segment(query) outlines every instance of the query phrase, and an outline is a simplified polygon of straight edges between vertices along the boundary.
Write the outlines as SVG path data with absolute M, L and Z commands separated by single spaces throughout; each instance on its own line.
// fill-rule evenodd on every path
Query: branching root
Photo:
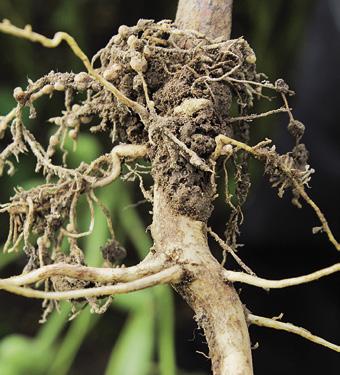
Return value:
M 32 288 L 18 286 L 7 282 L 0 281 L 0 289 L 19 295 L 30 298 L 35 298 L 47 300 L 54 300 L 58 301 L 63 300 L 75 300 L 83 298 L 89 298 L 118 295 L 133 292 L 165 283 L 175 283 L 179 282 L 182 276 L 182 271 L 180 266 L 172 266 L 154 274 L 130 281 L 113 285 L 104 285 L 97 287 L 91 287 L 84 289 L 79 288 L 72 290 L 51 292 L 32 289 Z
M 290 323 L 285 323 L 280 321 L 276 319 L 272 319 L 259 316 L 248 313 L 247 318 L 249 324 L 253 324 L 259 326 L 271 328 L 284 331 L 295 334 L 315 343 L 326 347 L 337 352 L 340 352 L 340 346 L 332 343 L 324 339 L 314 335 L 306 329 L 296 326 Z
M 301 154 L 295 155 L 294 152 L 283 155 L 279 155 L 275 150 L 275 146 L 269 147 L 266 145 L 269 140 L 261 143 L 252 147 L 244 143 L 224 135 L 220 135 L 216 137 L 216 148 L 212 157 L 215 159 L 224 154 L 223 148 L 226 146 L 234 146 L 236 152 L 241 150 L 253 156 L 265 164 L 265 173 L 269 175 L 273 187 L 278 188 L 278 194 L 281 198 L 286 188 L 290 187 L 294 195 L 292 202 L 300 208 L 299 197 L 302 197 L 309 206 L 313 209 L 320 221 L 323 230 L 327 235 L 329 240 L 335 247 L 340 252 L 340 244 L 335 238 L 323 213 L 313 200 L 309 196 L 306 192 L 304 186 L 308 184 L 311 175 L 314 171 L 305 163 L 302 164 L 298 158 L 306 158 L 302 155 L 305 151 L 302 144 L 299 150 L 295 150 Z
M 269 289 L 284 288 L 299 285 L 317 280 L 321 278 L 335 273 L 340 271 L 340 262 L 331 266 L 317 271 L 307 275 L 279 280 L 270 280 L 251 275 L 245 273 L 226 270 L 223 271 L 223 275 L 226 281 L 235 282 L 239 282 L 247 284 L 265 289 Z
M 102 283 L 112 283 L 133 281 L 143 277 L 157 273 L 166 268 L 165 263 L 159 260 L 146 260 L 135 266 L 118 268 L 101 268 L 61 263 L 57 263 L 52 265 L 48 265 L 24 274 L 0 280 L 1 285 L 18 286 L 22 286 L 37 283 L 52 277 L 59 276 L 68 277 L 81 280 Z

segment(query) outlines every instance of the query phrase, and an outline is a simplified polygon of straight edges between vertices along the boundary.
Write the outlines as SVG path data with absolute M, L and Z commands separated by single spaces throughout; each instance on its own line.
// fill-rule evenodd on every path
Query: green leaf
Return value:
M 42 349 L 37 343 L 32 340 L 20 335 L 10 335 L 1 341 L 0 346 L 0 374 L 5 375 L 39 374 L 43 374 L 45 369 L 48 365 L 52 358 L 53 354 L 51 351 Z
M 68 160 L 69 167 L 74 168 L 78 167 L 81 162 L 89 163 L 96 159 L 102 152 L 100 143 L 96 138 L 88 134 L 80 132 L 78 136 L 77 143 L 77 147 L 75 151 L 73 151 L 73 141 L 67 136 L 65 144 L 65 149 L 69 152 L 67 160 Z
M 44 348 L 48 348 L 54 344 L 65 325 L 67 321 L 68 316 L 70 312 L 71 308 L 70 304 L 66 302 L 62 302 L 60 309 L 60 311 L 55 310 L 44 325 L 40 329 L 36 338 L 35 341 L 40 347 Z
M 3 253 L 3 249 L 1 247 L 0 252 L 0 269 L 4 268 L 6 266 L 14 261 L 19 257 L 19 253 L 14 252 L 10 253 Z
M 175 324 L 174 320 L 175 316 L 173 293 L 170 287 L 166 285 L 162 285 L 155 288 L 157 299 L 157 329 L 159 365 L 160 375 L 176 375 L 176 364 L 175 341 Z
M 13 88 L 9 86 L 0 86 L 0 98 L 1 96 L 0 105 L 0 116 L 6 115 L 9 111 L 10 111 L 16 106 L 16 102 L 13 98 L 12 91 L 13 93 Z
M 147 301 L 153 298 L 152 294 L 153 294 L 151 289 L 146 289 L 144 290 L 143 290 L 127 294 L 121 295 L 116 296 L 114 300 L 114 306 L 118 308 L 129 312 L 141 309 L 145 304 L 146 302 Z
M 148 304 L 145 307 L 136 311 L 131 313 L 129 318 L 116 344 L 113 349 L 105 375 L 116 375 L 120 374 L 137 375 L 149 375 L 152 364 L 152 359 L 154 343 L 154 338 L 153 334 L 154 328 L 154 317 L 152 305 Z
M 65 338 L 60 346 L 58 351 L 47 374 L 50 375 L 62 375 L 67 374 L 72 365 L 72 364 L 77 353 L 87 334 L 89 333 L 90 329 L 94 327 L 98 320 L 99 316 L 95 315 L 91 315 L 89 307 L 87 307 L 74 321 L 68 331 Z
M 124 187 L 121 182 L 117 183 L 117 188 L 119 196 L 119 207 L 118 216 L 122 226 L 125 230 L 131 241 L 135 247 L 137 251 L 140 258 L 143 259 L 147 254 L 152 246 L 152 242 L 150 237 L 146 234 L 145 230 L 145 226 L 143 222 L 134 208 L 129 208 L 132 202 L 127 189 L 125 185 Z

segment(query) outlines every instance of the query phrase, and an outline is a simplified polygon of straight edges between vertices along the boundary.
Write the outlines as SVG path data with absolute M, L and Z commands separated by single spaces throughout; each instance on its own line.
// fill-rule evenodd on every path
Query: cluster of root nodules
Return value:
M 103 185 L 115 166 L 112 153 L 104 154 L 90 164 L 83 163 L 76 169 L 67 168 L 67 153 L 63 148 L 68 136 L 76 143 L 78 134 L 85 127 L 93 133 L 106 132 L 113 146 L 120 144 L 147 145 L 152 174 L 155 182 L 165 192 L 174 210 L 195 219 L 205 221 L 209 218 L 216 193 L 215 181 L 216 157 L 212 157 L 216 146 L 215 137 L 221 134 L 245 143 L 249 141 L 249 123 L 257 118 L 280 112 L 287 112 L 290 120 L 288 129 L 296 139 L 296 145 L 292 152 L 279 156 L 268 140 L 257 147 L 258 155 L 266 164 L 265 169 L 273 186 L 278 188 L 281 196 L 286 188 L 293 188 L 296 204 L 299 195 L 295 188 L 297 183 L 302 186 L 308 182 L 312 171 L 307 164 L 307 151 L 300 141 L 305 127 L 293 118 L 285 96 L 293 94 L 281 79 L 273 85 L 256 72 L 255 54 L 243 38 L 232 40 L 213 40 L 194 32 L 180 30 L 170 21 L 155 22 L 141 19 L 134 27 L 122 26 L 108 44 L 93 57 L 92 65 L 102 77 L 138 106 L 129 105 L 87 73 L 50 73 L 35 82 L 30 81 L 26 90 L 15 88 L 14 96 L 18 103 L 17 109 L 1 120 L 0 137 L 10 126 L 13 141 L 0 153 L 0 170 L 14 173 L 13 155 L 17 160 L 22 152 L 32 151 L 37 161 L 36 171 L 41 171 L 46 178 L 46 184 L 29 191 L 17 190 L 10 203 L 1 206 L 1 211 L 10 214 L 10 231 L 5 248 L 15 250 L 23 243 L 29 259 L 26 271 L 59 261 L 84 265 L 84 256 L 78 244 L 78 238 L 90 234 L 93 224 L 93 205 L 98 204 L 108 214 L 94 194 L 95 189 Z M 219 156 L 223 156 L 234 164 L 236 191 L 232 199 L 227 190 L 226 199 L 232 210 L 227 227 L 227 241 L 235 248 L 242 206 L 247 196 L 250 185 L 248 170 L 248 155 L 240 148 L 230 145 L 223 148 Z M 57 92 L 64 93 L 65 107 L 60 116 L 49 119 L 55 131 L 46 146 L 41 145 L 23 123 L 22 114 L 24 107 L 29 107 L 31 118 L 38 116 L 33 103 L 44 95 L 51 97 Z M 263 89 L 273 90 L 282 96 L 284 107 L 263 114 L 252 114 L 253 102 L 264 97 Z M 88 233 L 78 233 L 76 223 L 78 199 L 83 195 L 87 197 L 91 223 Z M 45 284 L 48 290 L 72 289 L 78 286 L 70 282 L 55 282 L 51 280 Z M 63 154 L 63 163 L 55 164 L 55 153 L 59 148 Z M 64 239 L 70 244 L 68 254 L 61 250 Z M 86 93 L 86 99 L 77 101 L 77 93 Z M 232 104 L 236 114 L 230 115 Z

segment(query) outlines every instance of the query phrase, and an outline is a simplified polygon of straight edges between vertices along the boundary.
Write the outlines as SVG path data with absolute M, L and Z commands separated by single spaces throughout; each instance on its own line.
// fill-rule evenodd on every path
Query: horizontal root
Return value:
M 226 270 L 223 271 L 223 276 L 226 281 L 239 282 L 262 288 L 267 289 L 276 289 L 289 287 L 299 285 L 317 280 L 321 278 L 332 274 L 340 271 L 340 262 L 331 266 L 306 275 L 297 277 L 284 279 L 280 280 L 270 280 L 247 274 L 242 272 L 238 272 Z
M 259 316 L 248 313 L 247 318 L 248 322 L 255 325 L 265 327 L 281 330 L 295 334 L 315 343 L 326 347 L 337 352 L 340 352 L 340 346 L 332 343 L 324 339 L 314 335 L 306 329 L 296 326 L 290 323 L 286 323 L 279 321 L 276 319 L 272 319 Z
M 287 113 L 288 111 L 287 109 L 283 107 L 284 108 L 280 108 L 269 111 L 263 113 L 257 114 L 252 114 L 247 116 L 231 117 L 232 118 L 228 119 L 228 123 L 232 123 L 242 121 L 251 122 L 257 119 L 267 117 L 274 114 L 281 113 Z
M 83 298 L 89 298 L 122 294 L 128 293 L 167 283 L 177 283 L 182 276 L 183 272 L 180 266 L 173 266 L 159 272 L 127 282 L 113 285 L 108 285 L 91 288 L 70 290 L 66 291 L 58 291 L 52 292 L 37 290 L 30 288 L 15 285 L 3 280 L 0 281 L 0 289 L 19 295 L 30 298 L 50 300 L 69 300 Z
M 90 267 L 78 265 L 74 265 L 63 263 L 56 263 L 52 265 L 48 265 L 24 274 L 0 280 L 0 286 L 8 285 L 19 286 L 32 284 L 52 277 L 59 276 L 69 277 L 75 279 L 94 282 L 109 283 L 124 282 L 133 281 L 139 278 L 154 274 L 164 269 L 164 262 L 160 260 L 154 260 L 148 259 L 138 264 L 138 265 L 125 268 L 104 268 Z

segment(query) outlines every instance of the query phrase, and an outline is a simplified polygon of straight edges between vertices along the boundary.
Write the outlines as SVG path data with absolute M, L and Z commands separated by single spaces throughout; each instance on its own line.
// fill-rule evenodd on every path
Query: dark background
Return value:
M 284 78 L 297 94 L 290 102 L 296 118 L 306 125 L 305 141 L 311 153 L 310 163 L 316 172 L 312 179 L 310 194 L 326 214 L 335 235 L 340 233 L 339 209 L 340 167 L 339 139 L 340 135 L 339 113 L 340 93 L 340 4 L 337 0 L 245 1 L 235 2 L 233 37 L 244 35 L 257 53 L 258 71 L 266 72 L 270 79 Z M 311 228 L 319 224 L 312 210 L 305 206 L 299 210 L 290 204 L 289 192 L 282 200 L 262 177 L 262 169 L 255 164 L 252 190 L 245 208 L 245 222 L 242 228 L 241 242 L 245 245 L 238 254 L 259 276 L 276 279 L 305 274 L 339 261 L 339 255 L 323 234 L 312 235 Z M 140 18 L 174 18 L 177 1 L 83 0 L 73 1 L 15 0 L 0 0 L 0 18 L 8 18 L 20 27 L 30 22 L 37 31 L 49 36 L 59 29 L 71 33 L 89 56 L 105 45 L 121 24 L 133 25 Z M 302 326 L 335 343 L 340 343 L 340 305 L 338 276 L 334 275 L 307 285 L 268 292 L 245 286 L 240 290 L 242 302 L 255 314 L 270 317 L 284 313 L 283 320 Z M 290 334 L 263 328 L 251 327 L 252 343 L 259 342 L 259 348 L 253 351 L 255 374 L 327 374 L 338 375 L 340 366 L 340 355 Z M 62 71 L 83 69 L 65 46 L 55 50 L 46 50 L 39 46 L 0 34 L 0 109 L 3 114 L 13 106 L 10 96 L 15 86 L 24 86 L 27 78 L 36 79 L 52 69 Z M 195 329 L 191 311 L 180 299 L 176 298 L 176 344 L 178 373 L 208 374 L 210 362 L 194 350 L 208 352 L 203 337 Z M 84 374 L 103 373 L 107 356 L 115 338 L 104 332 L 117 333 L 110 327 L 125 320 L 122 314 L 109 310 L 101 319 L 96 331 L 88 334 L 73 363 L 70 374 Z M 40 315 L 40 303 L 0 293 L 0 339 L 16 332 L 33 337 L 39 328 L 37 321 Z M 286 130 L 287 119 L 283 116 L 252 124 L 254 141 L 265 136 L 271 137 L 278 146 L 279 151 L 284 152 L 291 148 L 292 142 Z M 227 218 L 222 202 L 218 202 L 211 223 L 218 233 L 223 233 Z M 3 275 L 20 272 L 23 263 L 15 260 L 2 270 Z M 1 180 L 0 201 L 5 202 L 10 194 L 11 183 Z M 149 225 L 148 208 L 142 207 L 139 211 Z M 6 221 L 1 217 L 1 237 L 5 239 Z M 266 109 L 267 104 L 258 104 L 257 111 Z M 138 191 L 131 191 L 135 201 L 139 199 Z M 53 106 L 46 106 L 41 111 L 53 111 Z M 16 183 L 29 175 L 16 176 Z

